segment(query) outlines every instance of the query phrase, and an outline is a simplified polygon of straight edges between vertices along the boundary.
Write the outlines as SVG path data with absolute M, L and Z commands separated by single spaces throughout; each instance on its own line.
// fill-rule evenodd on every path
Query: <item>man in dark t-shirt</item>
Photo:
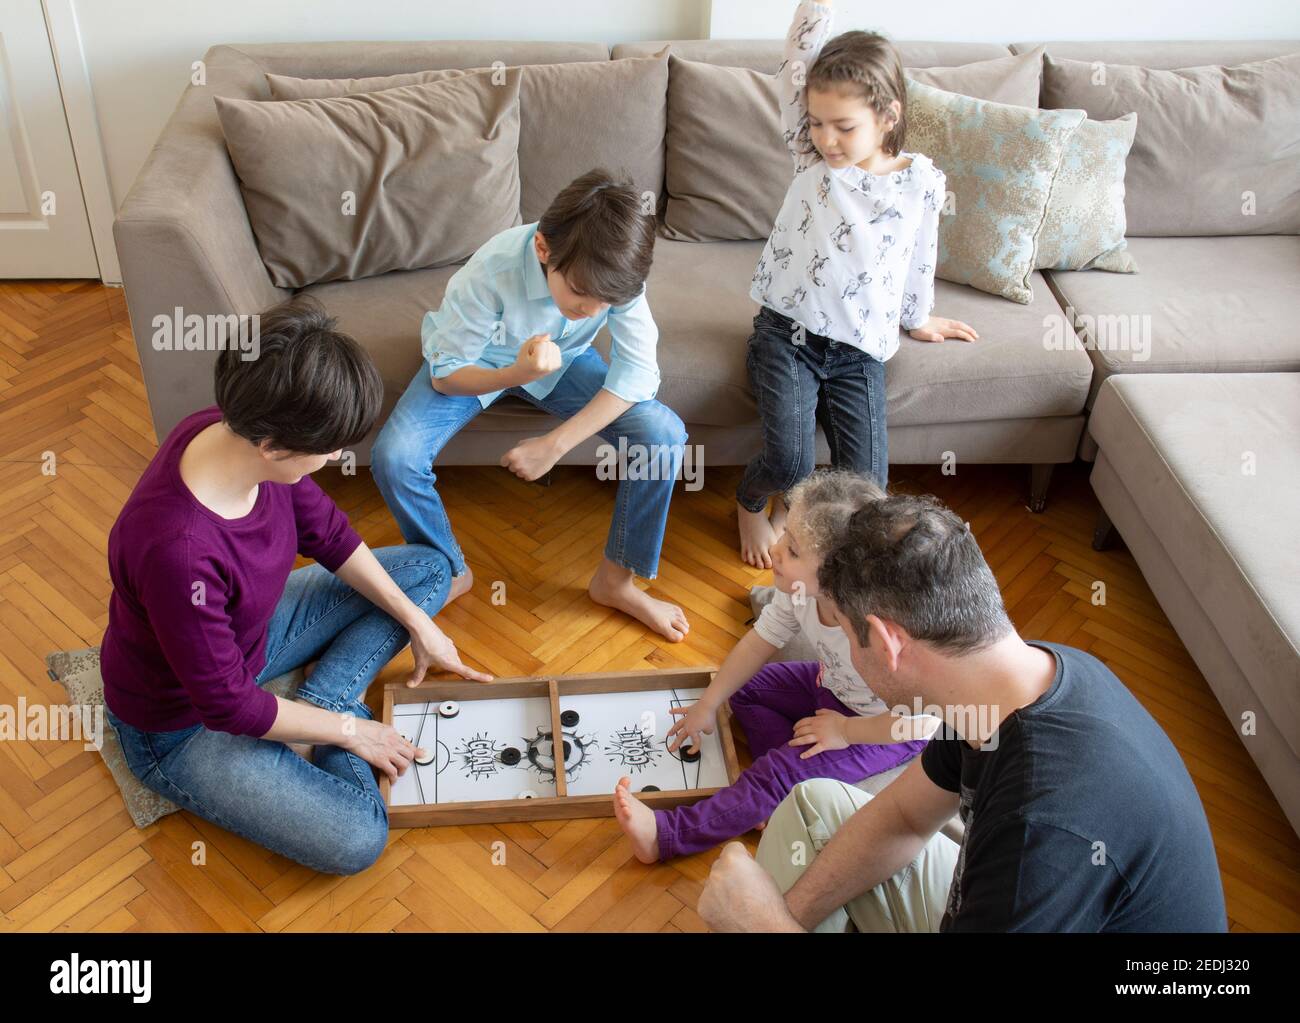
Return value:
M 1109 669 L 1090 654 L 1067 646 L 1021 640 L 1008 618 L 994 578 L 966 524 L 934 499 L 895 495 L 857 509 L 823 557 L 819 585 L 849 637 L 855 668 L 897 712 L 941 715 L 945 723 L 919 758 L 877 796 L 822 778 L 798 786 L 771 817 L 755 862 L 738 842 L 723 849 L 700 901 L 700 912 L 715 930 L 791 930 L 1098 931 L 1223 931 L 1226 917 L 1217 860 L 1203 807 L 1180 756 L 1162 729 Z M 965 826 L 960 847 L 938 831 L 956 811 Z

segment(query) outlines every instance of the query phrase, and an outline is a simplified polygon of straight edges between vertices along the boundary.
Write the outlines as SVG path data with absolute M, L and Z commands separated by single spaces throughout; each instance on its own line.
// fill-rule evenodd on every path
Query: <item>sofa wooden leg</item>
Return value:
M 1114 529 L 1113 524 L 1103 508 L 1099 511 L 1091 545 L 1094 550 L 1103 551 L 1114 545 Z
M 1051 463 L 1031 465 L 1029 510 L 1034 513 L 1040 513 L 1045 509 L 1047 493 L 1054 467 Z

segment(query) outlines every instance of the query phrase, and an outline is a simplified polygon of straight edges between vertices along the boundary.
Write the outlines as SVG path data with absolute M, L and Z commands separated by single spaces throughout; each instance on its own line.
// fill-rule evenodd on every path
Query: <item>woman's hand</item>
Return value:
M 670 707 L 670 714 L 681 715 L 667 734 L 668 752 L 675 752 L 690 739 L 689 746 L 697 751 L 700 747 L 700 736 L 713 733 L 716 723 L 716 715 L 713 709 L 701 699 L 689 707 Z
M 946 318 L 930 316 L 924 323 L 908 332 L 912 338 L 926 342 L 940 342 L 948 338 L 953 338 L 972 342 L 978 339 L 978 335 L 974 328 L 964 322 Z
M 788 745 L 795 746 L 813 745 L 813 748 L 802 753 L 799 759 L 806 759 L 820 752 L 845 748 L 850 744 L 847 733 L 848 717 L 839 713 L 825 708 L 817 709 L 815 716 L 802 719 L 796 723 L 793 738 Z
M 391 782 L 395 782 L 400 775 L 404 773 L 412 760 L 423 751 L 405 739 L 390 725 L 361 717 L 353 717 L 351 734 L 340 745 L 386 774 Z
M 419 685 L 428 671 L 449 671 L 468 679 L 483 682 L 491 682 L 492 676 L 476 670 L 464 664 L 453 642 L 427 616 L 422 615 L 408 628 L 415 665 L 413 674 L 406 684 L 411 687 Z

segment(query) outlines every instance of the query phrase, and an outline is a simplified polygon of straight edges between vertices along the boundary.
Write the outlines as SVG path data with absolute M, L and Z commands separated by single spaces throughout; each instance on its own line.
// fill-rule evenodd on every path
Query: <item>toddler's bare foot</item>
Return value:
M 740 541 L 740 552 L 744 561 L 753 567 L 763 569 L 771 569 L 770 549 L 779 538 L 766 511 L 751 512 L 737 503 Z
M 648 864 L 658 862 L 659 850 L 657 839 L 657 826 L 654 812 L 630 793 L 630 777 L 625 776 L 619 779 L 614 795 L 615 817 L 631 844 L 635 857 L 640 861 Z
M 680 607 L 652 597 L 635 586 L 633 572 L 604 559 L 590 583 L 588 590 L 590 597 L 597 603 L 623 611 L 673 642 L 681 642 L 689 631 L 689 622 Z

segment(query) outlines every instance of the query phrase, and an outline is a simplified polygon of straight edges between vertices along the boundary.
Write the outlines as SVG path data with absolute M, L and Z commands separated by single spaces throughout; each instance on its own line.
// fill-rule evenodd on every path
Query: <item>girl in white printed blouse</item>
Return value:
M 754 567 L 771 568 L 769 550 L 785 527 L 784 493 L 815 468 L 815 430 L 822 423 L 834 466 L 870 473 L 883 488 L 888 480 L 884 364 L 898 349 L 900 327 L 919 341 L 975 340 L 978 334 L 966 323 L 932 316 L 939 216 L 945 197 L 945 175 L 923 154 L 903 151 L 906 92 L 901 59 L 891 43 L 879 35 L 853 30 L 830 40 L 831 5 L 804 0 L 797 7 L 778 71 L 785 141 L 794 162 L 794 176 L 752 279 L 751 297 L 761 305 L 748 345 L 747 366 L 763 429 L 763 451 L 747 466 L 737 492 L 742 557 Z

